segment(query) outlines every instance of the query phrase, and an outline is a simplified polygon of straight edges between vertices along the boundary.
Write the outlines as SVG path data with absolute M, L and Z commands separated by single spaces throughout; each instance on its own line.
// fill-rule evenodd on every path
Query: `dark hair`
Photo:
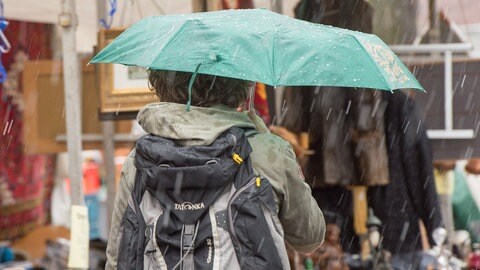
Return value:
M 218 76 L 202 74 L 197 74 L 192 87 L 191 106 L 208 107 L 218 104 L 222 104 L 232 108 L 236 108 L 241 105 L 246 99 L 249 87 L 253 86 L 252 82 L 248 81 Z M 186 104 L 188 100 L 188 85 L 193 74 L 189 72 L 158 70 L 149 70 L 149 86 L 150 90 L 154 91 L 162 102 L 182 103 Z

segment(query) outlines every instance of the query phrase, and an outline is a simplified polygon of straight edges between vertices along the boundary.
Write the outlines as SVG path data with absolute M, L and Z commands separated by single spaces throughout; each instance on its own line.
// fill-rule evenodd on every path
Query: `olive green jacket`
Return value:
M 313 251 L 323 242 L 325 231 L 325 225 L 323 215 L 316 202 L 311 195 L 311 191 L 304 178 L 293 151 L 289 144 L 279 137 L 267 132 L 267 128 L 258 117 L 243 113 L 221 106 L 209 108 L 192 107 L 190 112 L 185 112 L 185 105 L 172 103 L 154 103 L 146 106 L 139 112 L 137 119 L 142 128 L 148 133 L 175 140 L 184 145 L 209 145 L 222 133 L 231 127 L 254 128 L 263 132 L 249 137 L 249 142 L 253 150 L 251 155 L 253 166 L 256 172 L 270 180 L 275 192 L 279 219 L 284 229 L 284 239 L 299 252 L 307 253 Z M 136 170 L 134 163 L 135 151 L 132 151 L 124 163 L 115 202 L 107 251 L 107 264 L 106 269 L 115 269 L 117 265 L 119 225 L 134 183 Z

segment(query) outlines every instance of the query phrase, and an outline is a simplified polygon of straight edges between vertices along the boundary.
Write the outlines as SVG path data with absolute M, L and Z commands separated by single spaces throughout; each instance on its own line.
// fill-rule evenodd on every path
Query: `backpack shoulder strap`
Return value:
M 253 137 L 254 136 L 260 133 L 258 130 L 254 129 L 245 129 L 244 133 L 247 138 Z

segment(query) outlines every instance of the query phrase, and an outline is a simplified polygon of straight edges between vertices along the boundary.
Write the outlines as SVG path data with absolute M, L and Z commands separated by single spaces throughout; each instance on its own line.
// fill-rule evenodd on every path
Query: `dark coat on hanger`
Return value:
M 385 247 L 395 253 L 412 251 L 415 247 L 418 251 L 421 247 L 418 224 L 420 218 L 425 225 L 430 242 L 433 246 L 432 234 L 433 230 L 442 225 L 442 221 L 434 179 L 433 170 L 433 158 L 429 140 L 426 133 L 426 127 L 421 117 L 420 112 L 414 101 L 401 92 L 395 92 L 394 94 L 386 93 L 382 94 L 388 103 L 385 113 L 385 119 L 386 137 L 391 176 L 391 185 L 369 189 L 370 205 L 374 208 L 376 215 L 382 219 L 388 219 L 384 230 Z

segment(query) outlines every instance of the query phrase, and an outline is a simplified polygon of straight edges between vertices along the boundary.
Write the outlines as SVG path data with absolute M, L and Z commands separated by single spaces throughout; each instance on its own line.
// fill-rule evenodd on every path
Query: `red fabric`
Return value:
M 44 193 L 50 194 L 49 190 L 45 190 L 45 187 L 51 188 L 54 170 L 46 165 L 53 166 L 53 155 L 26 155 L 24 150 L 26 146 L 23 141 L 23 125 L 22 112 L 12 102 L 12 98 L 7 96 L 0 85 L 0 162 L 0 180 L 7 183 L 7 192 L 14 199 L 14 203 L 8 205 L 8 212 L 4 201 L 0 197 L 0 209 L 5 209 L 0 214 L 0 240 L 3 238 L 12 239 L 25 232 L 22 226 L 45 220 L 45 212 L 49 209 L 44 207 Z M 1 56 L 4 68 L 8 71 L 14 59 L 15 51 L 24 50 L 30 59 L 42 59 L 51 57 L 50 49 L 51 25 L 13 21 L 9 21 L 9 25 L 4 32 L 12 47 L 11 51 Z M 18 89 L 21 91 L 21 81 Z
M 257 113 L 264 121 L 267 125 L 270 124 L 271 117 L 270 116 L 268 104 L 267 100 L 267 96 L 266 89 L 265 85 L 261 83 L 257 83 L 255 89 L 254 105 Z
M 222 0 L 223 9 L 253 9 L 254 7 L 253 1 L 251 0 Z

